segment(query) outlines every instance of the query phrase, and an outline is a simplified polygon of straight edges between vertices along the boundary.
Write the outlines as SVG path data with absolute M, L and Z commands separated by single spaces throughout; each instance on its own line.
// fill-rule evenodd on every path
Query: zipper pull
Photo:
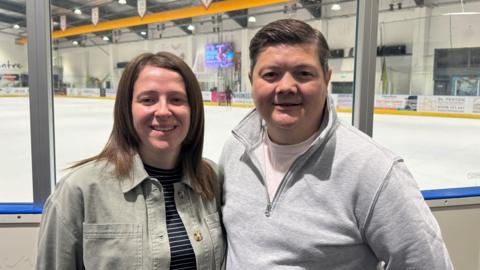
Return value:
M 271 211 L 272 206 L 271 203 L 268 203 L 265 211 L 265 215 L 266 217 L 270 217 Z

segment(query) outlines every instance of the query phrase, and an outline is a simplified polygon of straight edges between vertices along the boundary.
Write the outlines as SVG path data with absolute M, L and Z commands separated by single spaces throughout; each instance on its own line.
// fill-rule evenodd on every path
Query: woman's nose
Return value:
M 170 110 L 168 102 L 164 100 L 159 100 L 155 106 L 155 116 L 162 117 L 173 115 L 172 114 Z

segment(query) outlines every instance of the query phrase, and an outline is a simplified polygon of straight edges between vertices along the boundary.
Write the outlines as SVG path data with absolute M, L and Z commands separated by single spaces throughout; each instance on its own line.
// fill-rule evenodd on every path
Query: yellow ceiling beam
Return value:
M 188 7 L 156 13 L 148 14 L 143 17 L 143 19 L 138 16 L 114 20 L 101 22 L 96 25 L 91 24 L 87 25 L 69 28 L 64 31 L 56 31 L 52 33 L 52 38 L 55 39 L 72 36 L 75 36 L 89 33 L 119 29 L 136 26 L 155 23 L 166 22 L 180 19 L 204 16 L 231 11 L 253 8 L 290 2 L 290 0 L 227 0 L 225 1 L 212 3 L 207 10 L 203 5 L 201 5 Z M 17 39 L 17 44 L 26 44 L 26 38 Z

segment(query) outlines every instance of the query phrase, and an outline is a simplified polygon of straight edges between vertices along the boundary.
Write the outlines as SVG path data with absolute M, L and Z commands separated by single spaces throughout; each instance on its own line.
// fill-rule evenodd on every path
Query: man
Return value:
M 356 129 L 338 120 L 332 101 L 327 94 L 327 86 L 332 73 L 327 64 L 329 48 L 322 34 L 307 24 L 297 20 L 287 19 L 271 23 L 261 29 L 251 41 L 250 48 L 252 94 L 256 107 L 233 131 L 233 135 L 225 144 L 220 162 L 225 177 L 224 190 L 223 220 L 227 234 L 228 246 L 227 269 L 380 269 L 453 269 L 437 223 L 424 201 L 412 176 L 401 159 Z

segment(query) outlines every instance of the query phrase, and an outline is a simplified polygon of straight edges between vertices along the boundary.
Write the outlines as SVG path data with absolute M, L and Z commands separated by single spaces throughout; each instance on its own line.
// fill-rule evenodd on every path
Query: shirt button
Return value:
M 203 237 L 200 231 L 198 230 L 194 232 L 194 238 L 196 241 L 200 241 L 204 238 Z

